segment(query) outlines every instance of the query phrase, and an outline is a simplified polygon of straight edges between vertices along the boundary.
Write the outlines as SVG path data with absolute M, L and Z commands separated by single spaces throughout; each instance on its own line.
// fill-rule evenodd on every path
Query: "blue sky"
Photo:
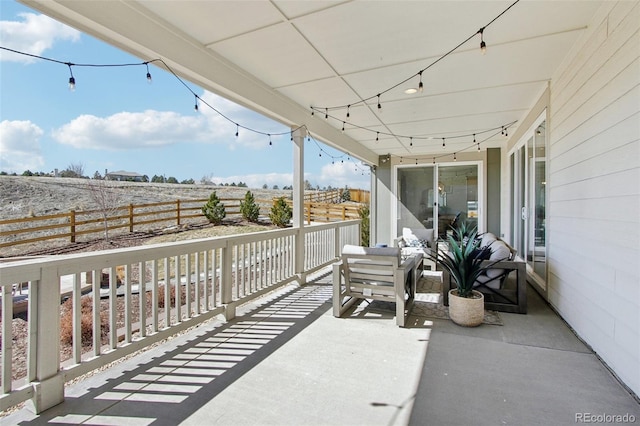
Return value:
M 20 173 L 26 170 L 47 172 L 64 169 L 73 164 L 83 164 L 85 175 L 118 170 L 134 171 L 141 174 L 173 176 L 180 181 L 191 178 L 197 182 L 208 176 L 216 183 L 245 182 L 251 187 L 292 185 L 292 147 L 289 135 L 273 137 L 271 147 L 267 136 L 240 129 L 239 137 L 235 138 L 236 126 L 202 104 L 196 113 L 194 109 L 195 97 L 172 75 L 150 64 L 152 83 L 147 83 L 145 66 L 110 68 L 72 67 L 77 89 L 69 91 L 69 68 L 65 65 L 14 54 L 0 49 L 0 171 Z M 65 62 L 91 64 L 142 63 L 139 59 L 55 21 L 12 0 L 0 0 L 0 46 Z M 369 188 L 369 172 L 359 162 L 327 146 L 311 141 L 305 144 L 305 177 L 315 186 Z M 196 94 L 235 122 L 252 129 L 271 134 L 288 132 L 289 128 L 186 82 Z

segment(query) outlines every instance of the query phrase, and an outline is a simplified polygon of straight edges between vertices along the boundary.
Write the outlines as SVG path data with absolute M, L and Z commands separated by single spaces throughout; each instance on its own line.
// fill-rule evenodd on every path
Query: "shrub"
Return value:
M 370 209 L 368 205 L 362 205 L 358 210 L 358 214 L 361 220 L 360 235 L 360 242 L 362 246 L 367 247 L 369 246 L 370 224 Z
M 257 222 L 258 220 L 260 208 L 256 203 L 253 194 L 248 190 L 243 201 L 240 201 L 240 211 L 244 219 L 253 222 Z
M 274 203 L 272 207 L 269 215 L 271 222 L 275 225 L 279 227 L 286 227 L 289 223 L 292 216 L 292 210 L 287 203 L 284 197 L 279 197 Z
M 80 320 L 81 336 L 81 345 L 86 346 L 92 345 L 93 340 L 93 319 L 92 315 L 93 309 L 93 298 L 90 296 L 85 296 L 81 298 L 81 316 Z M 69 345 L 73 343 L 73 309 L 72 300 L 68 299 L 62 306 L 61 319 L 61 342 Z M 109 329 L 109 320 L 108 311 L 100 311 L 101 335 L 101 339 L 107 336 Z
M 220 200 L 214 190 L 210 196 L 207 202 L 202 208 L 202 211 L 204 215 L 209 221 L 215 225 L 219 225 L 222 221 L 226 215 L 224 204 Z

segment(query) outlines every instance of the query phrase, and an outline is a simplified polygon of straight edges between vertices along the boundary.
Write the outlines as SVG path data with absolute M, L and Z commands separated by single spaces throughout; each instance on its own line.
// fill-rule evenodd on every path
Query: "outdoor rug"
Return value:
M 448 307 L 443 305 L 442 290 L 441 273 L 435 272 L 425 271 L 422 277 L 417 284 L 417 290 L 413 306 L 409 315 L 433 319 L 449 319 L 448 311 Z M 395 303 L 373 300 L 366 309 L 373 311 L 395 313 Z M 483 324 L 494 325 L 504 325 L 498 312 L 494 311 L 485 310 Z

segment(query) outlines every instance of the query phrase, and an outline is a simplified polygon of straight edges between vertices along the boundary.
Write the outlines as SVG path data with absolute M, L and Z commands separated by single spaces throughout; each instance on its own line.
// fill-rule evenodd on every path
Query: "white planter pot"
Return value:
M 453 322 L 459 325 L 469 327 L 474 327 L 479 325 L 483 322 L 484 316 L 484 297 L 482 293 L 474 290 L 473 291 L 474 298 L 465 298 L 459 297 L 457 289 L 453 289 L 449 291 L 449 316 Z

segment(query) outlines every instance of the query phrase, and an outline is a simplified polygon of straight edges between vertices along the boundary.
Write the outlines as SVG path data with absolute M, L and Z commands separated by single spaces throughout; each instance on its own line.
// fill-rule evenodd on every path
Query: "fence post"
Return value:
M 177 226 L 180 226 L 181 222 L 180 213 L 181 203 L 179 198 L 176 202 L 176 212 L 177 212 L 176 216 L 177 222 Z
M 310 204 L 306 204 L 305 202 L 305 205 L 307 209 L 307 223 L 310 224 L 311 224 L 311 219 L 312 215 L 311 213 L 312 205 Z
M 75 241 L 75 237 L 76 227 L 75 222 L 76 224 L 75 215 L 75 210 L 71 210 L 70 213 L 70 231 L 71 237 L 70 235 L 70 240 L 73 244 Z
M 134 210 L 134 206 L 135 205 L 131 204 L 129 206 L 129 232 L 131 232 L 131 234 L 134 230 L 134 213 L 133 215 Z
M 345 221 L 346 219 L 346 205 L 344 204 L 342 204 L 342 221 Z

